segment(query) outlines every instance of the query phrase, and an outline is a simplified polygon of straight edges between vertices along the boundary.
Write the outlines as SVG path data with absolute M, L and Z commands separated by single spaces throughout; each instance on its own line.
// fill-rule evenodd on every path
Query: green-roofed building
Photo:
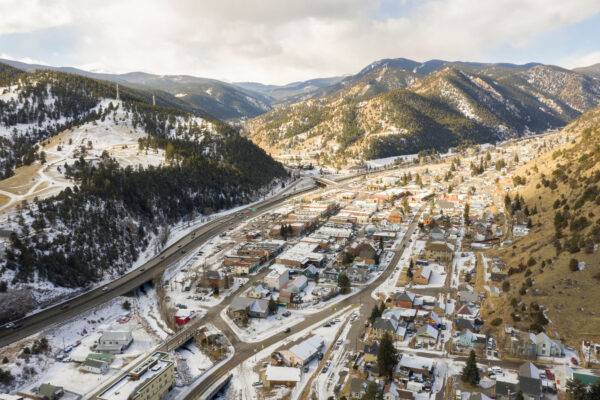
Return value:
M 593 385 L 596 381 L 600 379 L 600 375 L 594 371 L 589 370 L 587 371 L 581 371 L 573 372 L 573 379 L 577 378 L 578 379 L 583 383 L 586 385 Z
M 103 361 L 109 364 L 112 362 L 113 356 L 112 354 L 96 353 L 91 353 L 85 358 L 89 359 Z

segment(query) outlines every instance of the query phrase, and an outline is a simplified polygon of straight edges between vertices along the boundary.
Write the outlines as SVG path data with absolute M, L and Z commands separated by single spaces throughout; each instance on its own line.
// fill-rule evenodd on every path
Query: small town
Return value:
M 0 0 L 0 400 L 600 400 L 600 0 L 320 0 L 314 1 L 166 0 Z
M 107 305 L 53 328 L 30 346 L 12 345 L 7 352 L 22 369 L 18 393 L 1 399 L 46 398 L 147 399 L 178 398 L 207 379 L 206 393 L 243 399 L 315 399 L 333 398 L 360 399 L 367 394 L 381 392 L 384 399 L 512 399 L 516 395 L 529 400 L 558 399 L 573 376 L 589 385 L 600 378 L 595 368 L 600 358 L 600 344 L 584 340 L 567 343 L 552 334 L 553 329 L 518 329 L 513 322 L 494 315 L 494 303 L 505 295 L 507 279 L 512 267 L 491 254 L 494 249 L 511 246 L 513 239 L 527 234 L 531 226 L 529 211 L 509 209 L 505 200 L 520 182 L 516 171 L 537 151 L 549 152 L 567 138 L 551 131 L 543 135 L 492 146 L 476 146 L 456 152 L 399 158 L 391 164 L 369 165 L 366 170 L 345 175 L 322 175 L 315 170 L 301 170 L 299 184 L 311 189 L 300 195 L 292 195 L 281 205 L 235 224 L 168 269 L 160 281 L 147 282 L 129 296 L 122 296 Z M 181 239 L 195 236 L 182 228 Z

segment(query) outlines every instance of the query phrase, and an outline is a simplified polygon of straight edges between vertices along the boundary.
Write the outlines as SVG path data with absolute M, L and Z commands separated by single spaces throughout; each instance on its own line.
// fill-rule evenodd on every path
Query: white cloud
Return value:
M 68 24 L 71 20 L 68 8 L 62 1 L 48 0 L 0 0 L 0 35 L 32 32 L 41 29 L 50 28 Z
M 590 66 L 596 64 L 600 63 L 600 51 L 596 51 L 582 55 L 581 54 L 577 55 L 573 55 L 565 59 L 560 64 L 568 68 L 573 68 Z
M 570 2 L 562 0 L 415 0 L 407 4 L 403 15 L 386 15 L 386 4 L 376 0 L 309 0 L 299 1 L 261 0 L 252 2 L 247 0 L 186 0 L 177 2 L 136 0 L 94 0 L 84 3 L 65 0 L 53 4 L 51 22 L 38 10 L 39 2 L 12 13 L 13 7 L 0 7 L 0 16 L 9 13 L 10 28 L 0 27 L 0 35 L 14 31 L 24 32 L 59 25 L 68 25 L 80 33 L 80 39 L 61 63 L 122 72 L 135 70 L 175 74 L 183 73 L 229 80 L 251 80 L 280 83 L 309 78 L 353 73 L 372 61 L 382 58 L 403 57 L 424 60 L 432 58 L 481 60 L 491 49 L 507 45 L 519 48 L 525 47 L 545 32 L 580 21 L 600 12 L 600 2 L 593 0 Z

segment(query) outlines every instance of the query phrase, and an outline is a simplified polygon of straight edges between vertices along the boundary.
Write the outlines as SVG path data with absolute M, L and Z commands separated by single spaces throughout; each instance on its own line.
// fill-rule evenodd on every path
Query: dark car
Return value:
M 287 327 L 286 329 L 285 327 L 284 333 L 288 333 L 291 332 L 291 328 Z

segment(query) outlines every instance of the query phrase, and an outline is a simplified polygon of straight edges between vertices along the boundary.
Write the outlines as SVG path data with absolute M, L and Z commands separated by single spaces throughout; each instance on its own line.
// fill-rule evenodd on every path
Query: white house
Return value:
M 550 339 L 543 331 L 533 338 L 537 349 L 536 353 L 538 357 L 561 357 L 564 353 L 564 347 L 559 341 Z
M 93 359 L 86 359 L 83 363 L 81 367 L 84 370 L 88 372 L 99 374 L 104 374 L 108 371 L 109 367 L 107 362 L 101 360 Z

